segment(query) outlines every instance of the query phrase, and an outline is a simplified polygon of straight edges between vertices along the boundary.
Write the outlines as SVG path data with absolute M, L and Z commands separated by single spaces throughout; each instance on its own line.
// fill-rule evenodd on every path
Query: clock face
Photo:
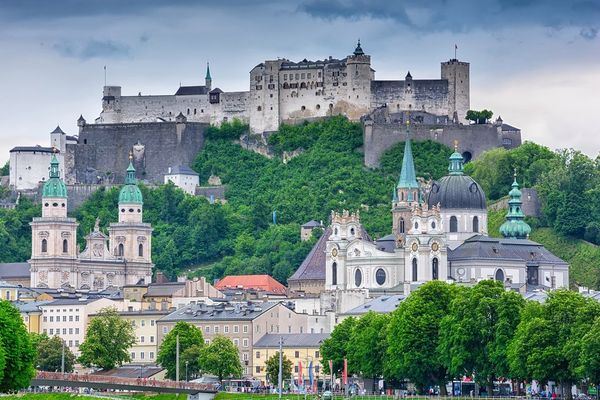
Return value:
M 337 248 L 333 248 L 331 252 L 331 254 L 334 258 L 335 257 L 338 255 L 338 251 Z
M 415 252 L 418 250 L 418 246 L 416 242 L 414 242 L 411 247 L 412 251 Z
M 434 242 L 431 247 L 433 251 L 437 251 L 439 250 L 439 246 L 437 242 Z

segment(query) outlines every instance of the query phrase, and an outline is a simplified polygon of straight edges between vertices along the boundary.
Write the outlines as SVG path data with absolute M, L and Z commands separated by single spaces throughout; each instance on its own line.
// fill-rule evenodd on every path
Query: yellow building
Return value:
M 29 333 L 38 333 L 38 334 L 42 332 L 42 317 L 41 319 L 42 311 L 41 306 L 46 305 L 52 301 L 34 301 L 32 302 L 21 302 L 13 303 L 17 308 L 19 310 L 24 323 Z
M 13 301 L 17 301 L 18 299 L 18 293 L 20 288 L 18 285 L 14 284 L 4 281 L 0 281 L 0 289 L 1 299 L 4 300 Z
M 253 346 L 253 354 L 254 362 L 253 377 L 267 384 L 266 379 L 266 361 L 279 351 L 279 339 L 283 338 L 283 353 L 293 364 L 292 377 L 295 382 L 298 378 L 300 361 L 302 364 L 304 385 L 308 385 L 309 379 L 309 366 L 312 361 L 313 365 L 313 378 L 315 382 L 322 377 L 322 371 L 320 349 L 321 343 L 330 336 L 328 334 L 266 334 L 259 339 Z
M 139 364 L 152 363 L 156 363 L 158 349 L 157 345 L 158 343 L 157 326 L 156 321 L 164 316 L 169 314 L 169 311 L 153 310 L 143 310 L 141 311 L 124 311 L 119 313 L 122 319 L 129 321 L 135 329 L 136 343 L 130 348 L 131 362 Z

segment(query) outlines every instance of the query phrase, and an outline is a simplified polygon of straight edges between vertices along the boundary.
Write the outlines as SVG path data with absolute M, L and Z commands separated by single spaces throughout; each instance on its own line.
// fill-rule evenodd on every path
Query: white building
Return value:
M 186 166 L 177 165 L 179 166 L 169 167 L 167 172 L 164 177 L 164 184 L 171 182 L 176 186 L 180 188 L 190 195 L 195 195 L 196 188 L 199 184 L 199 174 L 194 171 L 190 168 Z

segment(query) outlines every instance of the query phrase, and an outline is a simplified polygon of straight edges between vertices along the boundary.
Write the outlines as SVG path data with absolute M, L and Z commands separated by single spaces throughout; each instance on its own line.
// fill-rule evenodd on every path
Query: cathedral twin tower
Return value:
M 93 231 L 85 237 L 86 246 L 84 251 L 79 252 L 77 242 L 78 221 L 67 216 L 67 191 L 66 186 L 59 173 L 59 162 L 53 154 L 50 166 L 49 178 L 44 184 L 42 194 L 42 216 L 34 218 L 30 224 L 32 228 L 32 255 L 30 261 L 31 287 L 50 288 L 71 288 L 85 290 L 101 290 L 111 287 L 121 287 L 126 285 L 150 283 L 152 274 L 151 246 L 152 228 L 150 224 L 143 222 L 143 197 L 136 180 L 134 167 L 130 161 L 125 184 L 120 191 L 118 205 L 118 222 L 110 224 L 107 237 L 100 229 L 98 218 Z

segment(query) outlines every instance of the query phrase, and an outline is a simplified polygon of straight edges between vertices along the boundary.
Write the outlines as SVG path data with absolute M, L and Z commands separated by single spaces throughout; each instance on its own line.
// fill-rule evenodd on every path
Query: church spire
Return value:
M 449 171 L 450 175 L 463 175 L 464 167 L 464 159 L 462 155 L 458 151 L 458 142 L 456 139 L 454 142 L 454 153 L 450 156 L 449 160 L 450 160 L 448 171 Z
M 510 199 L 508 203 L 509 205 L 509 210 L 506 216 L 506 221 L 500 226 L 500 233 L 506 238 L 524 239 L 528 237 L 531 231 L 531 227 L 524 221 L 525 216 L 522 210 L 521 192 L 519 189 L 519 185 L 516 178 L 516 169 L 514 175 L 514 180 L 512 184 L 512 188 L 509 193 Z
M 364 52 L 361 46 L 360 39 L 358 39 L 357 45 L 355 49 L 353 54 L 356 55 L 364 55 Z
M 209 63 L 207 61 L 205 80 L 205 85 L 209 92 L 211 90 L 212 82 Z
M 408 119 L 406 123 L 406 136 L 405 145 L 400 176 L 398 181 L 397 188 L 413 189 L 418 187 L 415 170 L 409 131 L 410 120 Z

